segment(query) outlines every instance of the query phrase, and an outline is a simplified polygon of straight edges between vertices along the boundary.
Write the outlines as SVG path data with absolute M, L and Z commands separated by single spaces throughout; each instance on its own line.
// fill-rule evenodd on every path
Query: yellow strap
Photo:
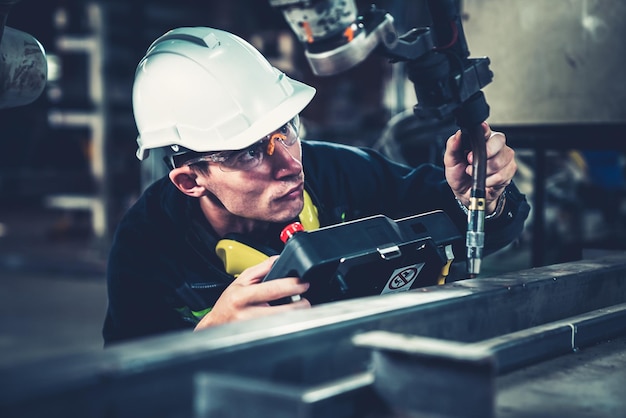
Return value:
M 230 239 L 223 239 L 218 242 L 215 249 L 216 253 L 223 263 L 227 273 L 236 277 L 247 268 L 260 263 L 269 257 L 267 255 L 253 248 L 238 241 Z
M 449 270 L 453 260 L 448 260 L 446 264 L 442 267 L 442 269 L 438 278 L 438 285 L 442 285 L 446 283 L 446 279 L 449 273 Z
M 318 212 L 317 208 L 313 203 L 311 197 L 305 189 L 304 194 L 304 205 L 302 210 L 299 216 L 300 221 L 306 231 L 316 230 L 320 227 L 320 223 L 318 217 Z
M 441 268 L 440 274 L 438 278 L 438 285 L 442 285 L 446 283 L 446 279 L 449 274 L 450 267 L 455 258 L 454 255 L 452 245 L 448 244 L 450 245 L 446 245 L 445 250 L 447 261 L 445 265 Z

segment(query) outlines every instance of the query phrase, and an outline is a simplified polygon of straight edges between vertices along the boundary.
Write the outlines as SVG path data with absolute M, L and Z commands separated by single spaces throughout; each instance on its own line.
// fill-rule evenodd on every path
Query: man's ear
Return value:
M 172 182 L 180 191 L 189 196 L 194 197 L 200 197 L 206 192 L 205 188 L 197 183 L 196 180 L 198 176 L 196 172 L 189 166 L 176 167 L 169 172 L 169 177 Z

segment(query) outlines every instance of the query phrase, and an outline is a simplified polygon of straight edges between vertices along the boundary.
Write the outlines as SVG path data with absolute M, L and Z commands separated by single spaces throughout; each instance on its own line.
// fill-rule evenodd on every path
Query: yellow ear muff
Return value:
M 223 263 L 227 273 L 236 277 L 244 270 L 247 268 L 260 263 L 269 257 L 260 251 L 238 241 L 231 239 L 223 239 L 218 242 L 215 249 L 216 253 Z

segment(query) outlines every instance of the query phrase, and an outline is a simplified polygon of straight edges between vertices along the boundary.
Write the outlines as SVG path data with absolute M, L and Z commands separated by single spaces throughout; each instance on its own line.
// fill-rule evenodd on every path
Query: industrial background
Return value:
M 152 41 L 170 29 L 181 26 L 212 26 L 231 31 L 254 43 L 280 70 L 317 88 L 317 96 L 302 114 L 305 137 L 377 148 L 395 159 L 414 165 L 424 162 L 440 164 L 443 143 L 456 127 L 448 121 L 418 121 L 414 116 L 415 94 L 402 65 L 373 54 L 357 67 L 336 76 L 316 77 L 308 67 L 301 47 L 280 13 L 262 0 L 106 0 L 25 0 L 1 2 L 10 6 L 6 26 L 31 34 L 44 46 L 48 65 L 48 80 L 43 94 L 29 105 L 0 109 L 0 365 L 23 363 L 74 351 L 101 349 L 100 331 L 107 301 L 104 279 L 108 245 L 119 219 L 147 185 L 165 172 L 154 157 L 141 164 L 135 157 L 136 131 L 132 115 L 131 92 L 135 67 Z M 626 3 L 620 0 L 462 0 L 463 22 L 471 56 L 489 56 L 495 80 L 484 90 L 491 109 L 490 125 L 507 133 L 508 143 L 516 149 L 520 169 L 515 180 L 531 202 L 532 212 L 523 236 L 498 256 L 485 259 L 485 276 L 579 260 L 586 250 L 626 250 L 626 85 L 623 81 L 623 69 L 626 65 Z M 429 24 L 424 1 L 380 0 L 375 5 L 392 13 L 399 33 Z M 358 0 L 359 10 L 365 10 L 371 2 Z

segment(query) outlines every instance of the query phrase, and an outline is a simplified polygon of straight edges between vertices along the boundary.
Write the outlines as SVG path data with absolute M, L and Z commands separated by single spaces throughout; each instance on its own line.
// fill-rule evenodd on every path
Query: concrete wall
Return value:
M 464 28 L 472 57 L 487 56 L 491 59 L 490 67 L 494 73 L 494 81 L 484 89 L 491 111 L 490 121 L 494 124 L 516 124 L 622 122 L 626 121 L 626 83 L 624 79 L 626 60 L 626 2 L 622 0 L 463 0 Z
M 626 121 L 626 83 L 623 78 L 626 61 L 626 0 L 461 0 L 464 18 L 463 25 L 472 58 L 486 56 L 490 58 L 495 80 L 483 89 L 491 108 L 490 123 L 498 125 L 511 125 L 575 123 L 610 123 Z M 416 102 L 413 86 L 402 71 L 395 71 L 389 86 L 404 84 L 403 97 L 391 87 L 387 89 L 385 99 L 387 107 L 395 114 L 398 108 L 410 110 Z M 419 26 L 415 12 L 403 4 L 407 18 L 411 26 Z

